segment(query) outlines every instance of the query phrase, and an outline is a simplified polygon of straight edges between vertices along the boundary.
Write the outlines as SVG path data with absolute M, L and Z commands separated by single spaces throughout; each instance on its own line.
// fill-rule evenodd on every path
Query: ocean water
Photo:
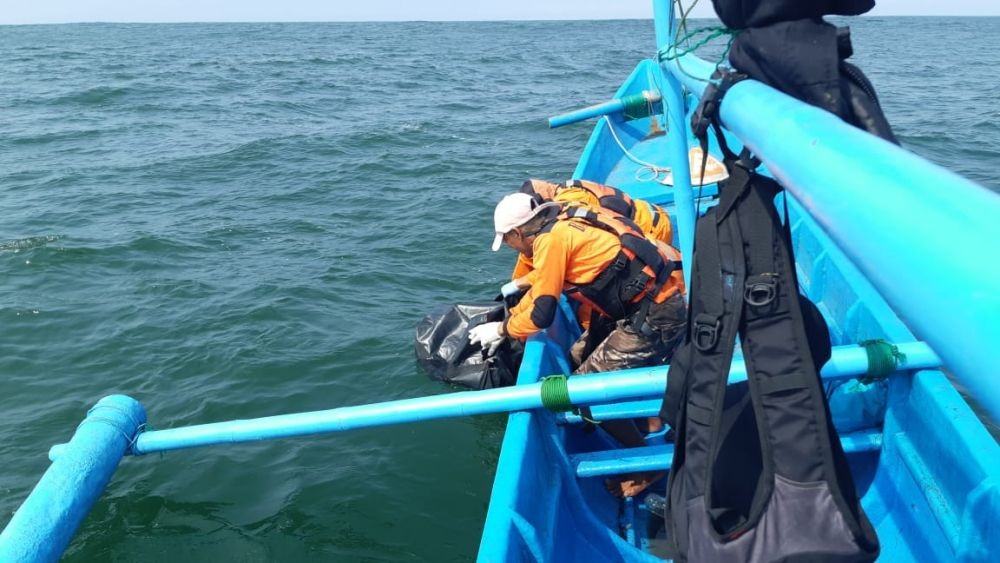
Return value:
M 46 469 L 48 446 L 67 440 L 90 406 L 105 394 L 126 393 L 142 401 L 155 428 L 329 408 L 448 392 L 419 373 L 412 354 L 412 327 L 432 305 L 492 297 L 508 272 L 514 256 L 490 252 L 492 205 L 527 177 L 568 178 L 590 131 L 586 124 L 548 131 L 545 117 L 609 98 L 637 61 L 656 51 L 649 21 L 596 22 L 79 25 L 0 27 L 0 272 L 0 523 L 4 523 Z M 65 561 L 468 561 L 476 554 L 506 417 L 485 416 L 256 444 L 206 448 L 126 459 L 67 552 Z M 995 190 L 1000 186 L 1000 118 L 993 67 L 1000 63 L 1000 18 L 864 18 L 852 21 L 856 61 L 872 79 L 898 136 L 907 148 Z

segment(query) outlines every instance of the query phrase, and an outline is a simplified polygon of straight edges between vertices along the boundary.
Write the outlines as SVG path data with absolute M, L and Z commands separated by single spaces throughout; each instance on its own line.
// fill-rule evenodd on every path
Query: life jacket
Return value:
M 591 193 L 598 201 L 602 209 L 627 218 L 634 221 L 636 212 L 635 203 L 629 195 L 618 189 L 610 186 L 587 180 L 574 179 L 566 181 L 563 185 L 568 188 L 578 188 L 583 189 Z
M 567 199 L 566 190 L 576 189 L 588 192 L 601 212 L 622 216 L 633 221 L 645 233 L 668 244 L 672 244 L 673 228 L 668 214 L 662 207 L 644 200 L 633 199 L 626 193 L 614 187 L 587 180 L 574 179 L 558 184 L 537 180 L 528 180 L 523 183 L 520 192 L 530 194 L 537 202 L 556 201 L 570 205 L 593 204 L 583 200 Z M 541 185 L 534 184 L 539 181 Z M 561 193 L 564 197 L 560 198 Z
M 660 302 L 674 293 L 671 282 L 671 274 L 680 267 L 680 255 L 661 248 L 646 237 L 642 230 L 626 217 L 615 216 L 583 206 L 566 206 L 556 220 L 578 220 L 617 236 L 620 242 L 620 251 L 604 270 L 590 283 L 577 285 L 567 290 L 567 295 L 589 305 L 605 316 L 617 320 L 633 317 L 633 321 L 641 324 L 650 303 Z
M 879 553 L 878 537 L 862 510 L 818 374 L 830 353 L 829 332 L 818 309 L 799 293 L 788 221 L 782 227 L 773 199 L 782 189 L 773 179 L 758 175 L 746 150 L 738 159 L 726 146 L 717 121 L 712 121 L 731 177 L 720 184 L 720 202 L 697 221 L 689 310 L 690 323 L 686 341 L 674 355 L 661 413 L 677 434 L 669 481 L 665 517 L 673 561 L 735 563 L 764 561 L 861 563 L 874 561 Z M 748 381 L 726 386 L 737 335 L 742 346 Z
M 648 201 L 633 199 L 626 193 L 616 188 L 587 180 L 569 180 L 563 185 L 567 188 L 574 188 L 586 190 L 598 200 L 602 210 L 625 217 L 631 220 L 645 233 L 668 244 L 672 243 L 673 229 L 668 213 L 661 207 Z

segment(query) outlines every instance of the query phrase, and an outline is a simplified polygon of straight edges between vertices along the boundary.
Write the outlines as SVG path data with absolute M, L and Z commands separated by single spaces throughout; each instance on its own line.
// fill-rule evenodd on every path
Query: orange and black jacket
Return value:
M 512 337 L 523 339 L 551 325 L 556 315 L 560 296 L 563 292 L 601 314 L 616 320 L 625 318 L 637 309 L 640 302 L 648 297 L 657 304 L 683 289 L 683 280 L 680 269 L 670 270 L 671 261 L 679 258 L 648 238 L 632 222 L 587 208 L 570 206 L 537 235 L 532 246 L 531 286 L 518 305 L 512 309 L 504 325 L 504 332 Z
M 555 201 L 572 205 L 582 204 L 594 209 L 615 215 L 621 215 L 631 219 L 644 233 L 671 246 L 673 234 L 671 221 L 666 211 L 659 206 L 640 199 L 633 199 L 625 193 L 613 187 L 586 180 L 573 180 L 559 184 L 537 180 L 528 180 L 521 187 L 521 192 L 530 194 L 542 203 L 546 201 Z M 511 279 L 518 279 L 530 273 L 533 268 L 531 259 L 519 254 Z
M 521 185 L 521 191 L 537 198 L 540 203 L 547 201 L 582 204 L 613 215 L 620 215 L 632 220 L 643 232 L 667 244 L 672 244 L 672 226 L 668 213 L 659 206 L 641 199 L 634 199 L 624 192 L 614 187 L 587 180 L 570 180 L 564 183 L 556 184 L 539 180 L 530 180 Z

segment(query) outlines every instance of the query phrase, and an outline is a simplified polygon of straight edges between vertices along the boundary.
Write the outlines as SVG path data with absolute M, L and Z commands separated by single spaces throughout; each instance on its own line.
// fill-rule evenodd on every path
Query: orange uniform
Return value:
M 644 279 L 640 274 L 640 290 L 623 304 L 606 292 L 595 291 L 593 282 L 604 273 L 605 280 L 614 278 L 608 286 L 613 286 L 620 281 L 619 271 L 630 271 L 629 267 L 611 271 L 613 263 L 620 263 L 631 247 L 639 246 L 646 257 L 654 256 L 664 264 L 671 259 L 656 244 L 634 228 L 630 230 L 631 241 L 623 246 L 624 237 L 595 224 L 593 220 L 572 215 L 587 213 L 606 224 L 615 223 L 618 219 L 581 208 L 574 212 L 571 208 L 539 233 L 533 241 L 530 278 L 532 285 L 519 304 L 512 309 L 504 324 L 504 333 L 521 340 L 549 326 L 553 321 L 556 314 L 560 295 L 564 292 L 611 318 L 620 319 L 634 311 L 651 290 L 655 292 L 651 302 L 660 303 L 683 289 L 683 281 L 679 268 L 670 274 L 668 279 L 655 280 L 656 272 L 647 267 Z
M 633 199 L 623 192 L 615 188 L 586 180 L 573 180 L 559 184 L 538 180 L 530 180 L 522 186 L 522 191 L 538 197 L 544 201 L 553 201 L 574 205 L 584 205 L 590 208 L 628 217 L 645 233 L 651 237 L 668 245 L 672 244 L 672 226 L 669 216 L 665 210 L 659 206 L 640 199 Z M 512 281 L 523 277 L 530 286 L 534 281 L 532 259 L 520 253 L 511 276 Z M 578 318 L 585 330 L 589 325 L 591 311 L 589 304 L 583 303 L 578 312 Z

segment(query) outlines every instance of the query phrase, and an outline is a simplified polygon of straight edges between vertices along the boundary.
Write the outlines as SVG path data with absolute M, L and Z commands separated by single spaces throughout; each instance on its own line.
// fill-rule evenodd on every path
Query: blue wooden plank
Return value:
M 670 469 L 674 448 L 673 444 L 620 449 L 584 453 L 570 456 L 571 465 L 575 468 L 577 476 L 581 478 L 594 477 L 649 471 L 661 471 Z M 846 453 L 859 453 L 879 450 L 882 445 L 882 433 L 878 431 L 860 431 L 841 436 L 841 443 Z
M 621 402 L 613 404 L 595 405 L 591 407 L 591 419 L 599 421 L 634 418 L 649 417 L 658 415 L 662 404 L 662 398 L 646 400 Z M 583 418 L 579 415 L 567 412 L 556 414 L 557 422 L 564 424 L 577 424 L 583 422 Z

